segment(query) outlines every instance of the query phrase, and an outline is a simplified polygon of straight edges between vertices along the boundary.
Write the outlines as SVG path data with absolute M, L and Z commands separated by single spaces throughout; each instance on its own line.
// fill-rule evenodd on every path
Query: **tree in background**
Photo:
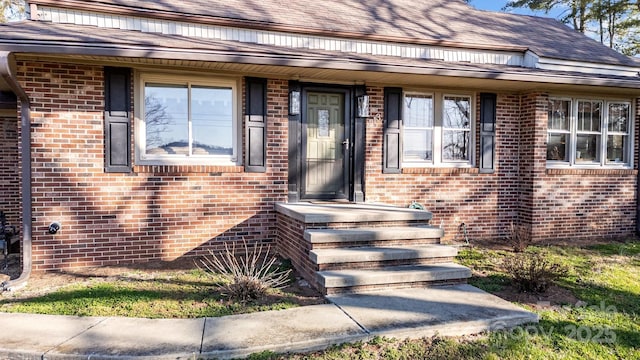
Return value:
M 640 55 L 640 0 L 518 0 L 508 1 L 504 9 L 519 8 L 527 8 L 548 13 L 552 10 L 559 9 L 563 12 L 559 19 L 564 23 L 572 25 L 574 29 L 586 34 L 592 34 L 602 43 L 624 54 L 631 56 Z
M 22 18 L 25 12 L 25 4 L 24 0 L 0 0 L 0 23 L 5 23 L 11 20 L 18 19 Z

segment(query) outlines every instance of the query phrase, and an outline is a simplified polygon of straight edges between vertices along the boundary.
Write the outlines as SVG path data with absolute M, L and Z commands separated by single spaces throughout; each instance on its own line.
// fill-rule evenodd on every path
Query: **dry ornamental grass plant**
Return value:
M 513 221 L 510 225 L 510 231 L 508 236 L 506 240 L 515 252 L 522 252 L 526 250 L 532 243 L 532 239 L 529 230 L 525 225 L 519 224 L 514 224 Z
M 532 292 L 543 293 L 557 280 L 564 275 L 567 271 L 566 267 L 551 261 L 542 253 L 523 252 L 506 257 L 503 261 L 503 266 L 508 274 L 510 274 L 515 284 L 521 292 Z
M 225 242 L 225 251 L 217 254 L 209 250 L 209 256 L 203 257 L 200 261 L 203 270 L 213 274 L 220 274 L 228 278 L 229 282 L 221 286 L 221 291 L 234 300 L 245 302 L 262 298 L 266 293 L 268 289 L 278 289 L 288 285 L 291 269 L 283 270 L 279 269 L 276 263 L 277 258 L 271 254 L 269 245 L 260 244 L 252 247 L 251 252 L 247 243 L 243 238 L 244 253 L 240 256 L 236 256 L 236 242 L 230 247 Z

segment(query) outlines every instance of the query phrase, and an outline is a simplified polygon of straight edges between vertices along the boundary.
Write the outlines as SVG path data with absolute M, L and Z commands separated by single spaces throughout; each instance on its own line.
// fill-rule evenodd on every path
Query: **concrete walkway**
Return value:
M 537 316 L 467 284 L 429 288 L 416 288 L 368 293 L 332 296 L 327 299 L 332 303 L 284 310 L 214 318 L 186 319 L 149 319 L 102 317 L 82 317 L 0 313 L 0 327 L 2 334 L 0 345 L 0 359 L 178 359 L 239 358 L 266 350 L 277 352 L 301 352 L 322 349 L 330 345 L 369 339 L 375 336 L 406 338 L 438 335 L 449 336 L 463 335 L 538 321 Z

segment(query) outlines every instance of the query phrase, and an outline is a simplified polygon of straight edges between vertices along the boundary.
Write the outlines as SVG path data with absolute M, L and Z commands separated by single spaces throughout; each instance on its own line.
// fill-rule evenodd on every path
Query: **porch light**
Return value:
M 368 117 L 370 116 L 369 109 L 369 96 L 367 95 L 361 95 L 357 97 L 357 116 L 360 117 Z
M 292 115 L 299 115 L 301 110 L 300 92 L 295 90 L 290 92 L 289 97 L 289 114 Z

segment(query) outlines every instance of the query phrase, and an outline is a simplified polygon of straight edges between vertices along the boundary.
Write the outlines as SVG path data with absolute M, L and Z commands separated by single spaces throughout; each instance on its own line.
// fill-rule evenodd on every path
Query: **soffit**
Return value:
M 39 61 L 58 61 L 88 64 L 131 67 L 143 71 L 182 72 L 190 72 L 202 75 L 202 70 L 214 74 L 264 77 L 320 83 L 361 84 L 423 88 L 453 89 L 475 91 L 500 91 L 511 92 L 542 91 L 574 93 L 589 93 L 628 96 L 640 96 L 640 87 L 626 88 L 598 85 L 588 85 L 565 82 L 550 83 L 549 78 L 555 76 L 565 79 L 566 74 L 544 71 L 521 71 L 519 75 L 522 80 L 510 80 L 496 72 L 492 78 L 473 78 L 461 76 L 446 76 L 435 74 L 421 74 L 401 69 L 396 72 L 386 72 L 361 70 L 327 69 L 311 67 L 287 66 L 260 64 L 249 64 L 222 62 L 212 62 L 189 60 L 139 58 L 107 56 L 69 55 L 65 56 L 36 54 L 21 54 L 17 59 L 29 59 Z M 447 72 L 446 64 L 441 64 Z M 544 77 L 542 73 L 549 75 Z

